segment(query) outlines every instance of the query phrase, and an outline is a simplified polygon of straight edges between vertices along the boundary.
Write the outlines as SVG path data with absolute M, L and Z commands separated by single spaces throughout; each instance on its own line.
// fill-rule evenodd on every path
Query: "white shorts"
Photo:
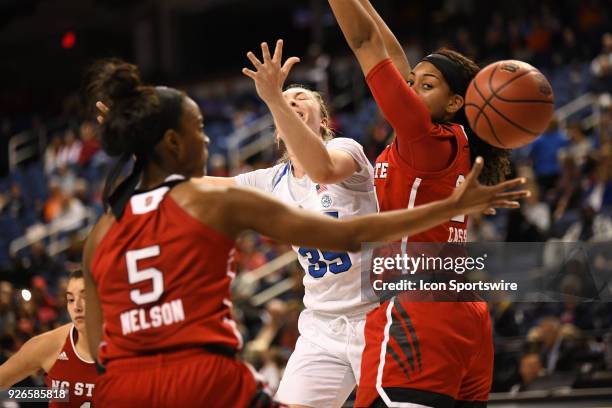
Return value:
M 338 317 L 323 315 L 304 309 L 299 318 L 299 328 L 300 334 L 295 349 L 288 362 L 276 395 L 276 399 L 285 404 L 294 404 L 320 408 L 338 408 L 342 406 L 359 381 L 361 357 L 365 344 L 364 332 L 365 322 L 365 315 L 348 318 L 344 316 Z

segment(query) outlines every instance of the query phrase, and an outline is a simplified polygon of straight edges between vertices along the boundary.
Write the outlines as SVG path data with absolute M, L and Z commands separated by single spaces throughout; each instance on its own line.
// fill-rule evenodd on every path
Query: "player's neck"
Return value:
M 79 355 L 84 358 L 89 360 L 93 360 L 89 347 L 88 339 L 87 335 L 85 331 L 79 331 L 78 334 L 78 339 L 76 345 L 76 349 Z
M 299 161 L 296 157 L 290 150 L 288 150 L 288 154 L 292 169 L 293 173 L 293 176 L 299 179 L 303 178 L 306 174 L 306 173 L 303 167 Z
M 139 188 L 141 190 L 147 190 L 158 187 L 164 183 L 168 177 L 174 174 L 177 174 L 177 172 L 170 172 L 166 170 L 155 164 L 151 163 L 147 167 L 142 176 Z

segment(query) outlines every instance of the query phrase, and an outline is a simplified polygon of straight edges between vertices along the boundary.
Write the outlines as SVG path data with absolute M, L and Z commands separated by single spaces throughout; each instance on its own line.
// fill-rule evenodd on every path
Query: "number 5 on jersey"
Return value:
M 130 291 L 130 299 L 136 304 L 141 305 L 158 301 L 162 294 L 164 289 L 163 275 L 161 271 L 152 267 L 141 270 L 138 269 L 138 261 L 160 256 L 160 247 L 157 245 L 141 249 L 126 252 L 126 256 L 128 275 L 128 280 L 131 285 L 149 280 L 152 280 L 152 291 L 144 293 L 139 289 L 134 289 Z

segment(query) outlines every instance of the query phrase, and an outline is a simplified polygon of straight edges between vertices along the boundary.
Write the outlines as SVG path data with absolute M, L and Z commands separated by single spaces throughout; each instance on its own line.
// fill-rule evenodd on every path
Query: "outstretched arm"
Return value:
M 394 64 L 400 72 L 404 80 L 408 80 L 408 76 L 411 71 L 411 66 L 402 46 L 396 37 L 382 18 L 374 8 L 369 0 L 359 0 L 360 3 L 374 21 L 382 37 L 383 42 L 386 49 Z
M 349 46 L 355 54 L 362 69 L 363 73 L 367 76 L 370 71 L 383 60 L 390 57 L 383 41 L 382 36 L 375 22 L 360 2 L 360 0 L 329 0 L 330 5 L 338 23 L 346 39 Z
M 50 369 L 60 351 L 69 329 L 67 325 L 34 337 L 30 339 L 13 355 L 7 360 L 4 364 L 0 365 L 0 391 L 10 387 L 42 369 L 46 371 Z
M 112 218 L 108 215 L 104 215 L 93 229 L 84 245 L 83 256 L 83 263 L 82 267 L 85 284 L 86 302 L 86 317 L 85 315 L 88 344 L 91 354 L 95 360 L 98 360 L 98 350 L 103 337 L 103 316 L 102 307 L 99 298 L 96 285 L 91 274 L 91 264 L 97 246 L 112 224 Z
M 244 229 L 251 229 L 279 241 L 301 246 L 319 248 L 325 250 L 356 251 L 360 249 L 361 244 L 367 242 L 395 241 L 407 235 L 412 235 L 429 229 L 450 219 L 455 215 L 479 213 L 491 207 L 516 208 L 520 205 L 515 200 L 527 195 L 528 191 L 506 191 L 523 183 L 525 179 L 516 179 L 494 186 L 482 186 L 477 179 L 483 165 L 483 159 L 479 158 L 467 179 L 449 198 L 412 209 L 392 211 L 379 214 L 373 214 L 340 221 L 333 218 L 287 206 L 262 194 L 247 189 L 232 189 L 227 194 L 224 208 L 236 231 L 231 231 L 235 234 Z
M 275 124 L 280 135 L 295 158 L 303 167 L 305 172 L 314 182 L 328 184 L 339 182 L 346 179 L 359 169 L 354 159 L 346 152 L 333 149 L 327 149 L 322 140 L 321 136 L 311 129 L 300 117 L 296 111 L 283 96 L 282 88 L 291 69 L 300 59 L 291 56 L 281 67 L 283 41 L 278 39 L 273 57 L 266 42 L 261 43 L 263 63 L 251 51 L 247 55 L 256 71 L 244 68 L 242 73 L 254 80 L 258 94 L 267 105 L 273 116 Z
M 379 107 L 384 115 L 396 132 L 396 138 L 395 143 L 403 160 L 409 164 L 414 165 L 412 158 L 414 153 L 413 144 L 421 142 L 425 144 L 424 150 L 439 152 L 446 164 L 446 156 L 451 156 L 444 150 L 451 150 L 451 144 L 447 141 L 440 146 L 436 146 L 433 138 L 426 138 L 432 128 L 431 114 L 424 103 L 406 81 L 409 69 L 407 59 L 403 58 L 404 64 L 399 63 L 400 70 L 390 58 L 384 43 L 394 42 L 389 39 L 383 43 L 382 35 L 373 17 L 368 12 L 364 6 L 366 2 L 371 12 L 375 12 L 367 0 L 328 0 L 348 43 L 354 52 L 362 68 L 371 91 Z M 394 54 L 400 54 L 396 45 Z M 389 30 L 387 35 L 392 36 Z M 430 140 L 434 145 L 430 146 Z

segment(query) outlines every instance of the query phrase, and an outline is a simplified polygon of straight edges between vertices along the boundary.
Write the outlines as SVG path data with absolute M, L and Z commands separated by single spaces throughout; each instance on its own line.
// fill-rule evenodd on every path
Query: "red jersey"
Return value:
M 121 219 L 115 222 L 97 247 L 91 266 L 91 273 L 96 284 L 104 316 L 104 332 L 99 355 L 103 364 L 113 359 L 137 356 L 206 345 L 235 349 L 241 348 L 242 340 L 231 315 L 230 284 L 235 274 L 227 269 L 234 244 L 232 240 L 198 221 L 181 208 L 168 194 L 175 183 L 168 183 L 150 191 L 138 193 L 131 198 Z
M 74 326 L 72 326 L 55 363 L 47 374 L 45 379 L 46 383 L 49 388 L 62 389 L 67 390 L 69 394 L 69 402 L 50 402 L 48 407 L 88 407 L 92 404 L 96 378 L 98 375 L 94 361 L 88 360 L 80 356 L 77 351 L 75 346 L 78 338 L 78 332 Z
M 379 107 L 396 132 L 396 137 L 392 144 L 385 149 L 377 159 L 374 174 L 377 196 L 381 212 L 414 207 L 447 198 L 465 178 L 471 169 L 471 163 L 468 137 L 460 125 L 448 123 L 442 124 L 432 123 L 429 112 L 424 104 L 403 78 L 389 58 L 378 64 L 367 76 L 368 83 Z M 411 242 L 467 242 L 467 216 L 458 216 L 447 222 L 422 233 L 409 237 Z

